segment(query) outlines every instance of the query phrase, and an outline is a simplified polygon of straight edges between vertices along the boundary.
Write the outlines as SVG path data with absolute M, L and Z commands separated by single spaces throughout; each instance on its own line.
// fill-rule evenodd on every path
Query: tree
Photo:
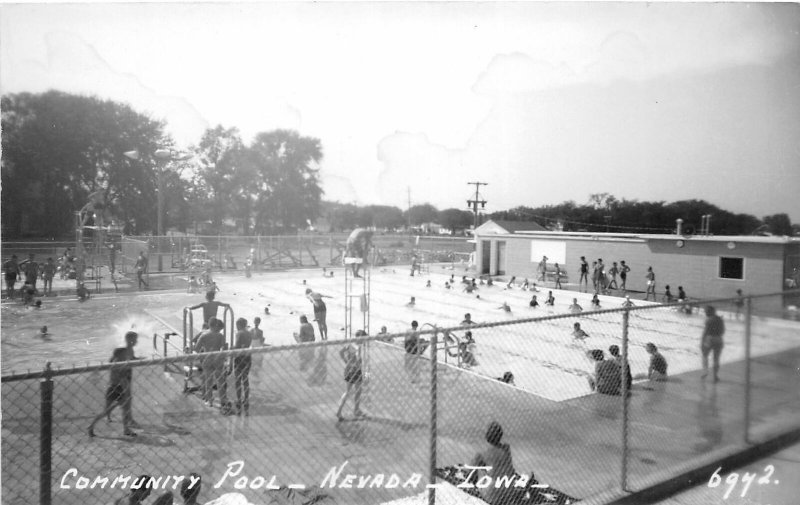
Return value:
M 576 205 L 573 201 L 536 208 L 517 207 L 507 211 L 496 212 L 491 215 L 492 219 L 527 220 L 536 220 L 551 230 L 556 222 L 563 226 L 563 231 L 571 231 L 647 233 L 675 233 L 677 218 L 684 220 L 684 229 L 694 229 L 699 232 L 703 216 L 712 215 L 710 233 L 720 235 L 748 234 L 761 223 L 754 216 L 743 214 L 733 214 L 702 200 L 690 200 L 668 203 L 662 201 L 650 202 L 641 202 L 634 200 L 617 200 L 614 196 L 607 193 L 591 194 L 587 205 Z
M 778 214 L 771 215 L 763 217 L 763 221 L 771 234 L 775 235 L 793 236 L 793 229 L 791 221 L 787 213 L 780 213 Z
M 438 218 L 438 210 L 431 204 L 426 203 L 412 206 L 404 213 L 404 217 L 408 219 L 410 215 L 410 221 L 412 225 L 417 226 L 424 223 L 433 222 Z
M 242 224 L 242 232 L 245 236 L 250 234 L 250 227 L 254 206 L 259 194 L 259 187 L 257 183 L 259 168 L 257 152 L 250 148 L 243 147 L 231 152 L 231 162 L 234 168 L 230 182 L 232 210 Z
M 251 146 L 256 162 L 258 176 L 257 180 L 258 192 L 256 207 L 256 225 L 259 230 L 286 232 L 306 227 L 308 222 L 316 220 L 320 215 L 320 200 L 323 192 L 319 183 L 318 166 L 323 156 L 320 139 L 300 136 L 298 132 L 290 130 L 275 130 L 257 134 Z
M 474 221 L 474 217 L 471 212 L 455 208 L 449 208 L 439 212 L 438 217 L 438 223 L 445 228 L 450 230 L 454 235 L 457 231 L 470 228 Z
M 403 226 L 405 222 L 403 216 L 402 211 L 397 207 L 381 205 L 369 205 L 359 209 L 357 213 L 357 225 L 363 227 L 373 227 L 379 230 L 393 229 Z
M 235 172 L 241 160 L 241 152 L 244 148 L 237 129 L 233 128 L 225 128 L 218 124 L 215 128 L 206 130 L 197 146 L 193 148 L 197 170 L 192 183 L 200 190 L 195 192 L 195 196 L 200 199 L 199 204 L 207 206 L 210 211 L 212 226 L 215 230 L 220 231 L 223 221 L 232 209 L 231 197 L 238 192 L 237 184 L 241 184 L 242 177 L 236 177 Z
M 354 229 L 358 226 L 357 221 L 358 207 L 353 204 L 342 204 L 338 202 L 321 202 L 321 215 L 325 216 L 330 226 L 329 231 L 333 233 Z
M 601 210 L 610 211 L 618 201 L 614 196 L 608 193 L 599 193 L 595 194 L 591 194 L 589 198 L 589 202 L 594 209 Z
M 103 190 L 110 212 L 127 228 L 135 232 L 152 229 L 155 222 L 156 176 L 152 159 L 146 158 L 134 164 L 122 154 L 134 148 L 148 154 L 172 142 L 163 132 L 163 124 L 133 110 L 127 105 L 94 97 L 79 96 L 56 91 L 39 94 L 23 93 L 2 96 L 2 222 L 4 231 L 12 235 L 27 233 L 49 236 L 63 235 L 74 230 L 74 214 L 88 202 L 88 195 Z

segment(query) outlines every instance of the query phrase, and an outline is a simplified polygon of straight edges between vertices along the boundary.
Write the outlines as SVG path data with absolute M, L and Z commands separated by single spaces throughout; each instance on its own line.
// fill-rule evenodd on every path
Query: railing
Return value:
M 202 476 L 201 502 L 240 492 L 252 503 L 281 503 L 292 496 L 307 501 L 333 499 L 341 503 L 384 503 L 414 495 L 431 503 L 463 503 L 463 493 L 480 494 L 487 490 L 461 481 L 453 468 L 470 463 L 485 445 L 486 426 L 493 420 L 501 424 L 518 473 L 536 476 L 521 487 L 530 497 L 546 491 L 565 504 L 569 496 L 601 504 L 617 493 L 640 490 L 689 467 L 705 465 L 721 454 L 746 448 L 787 430 L 800 428 L 796 367 L 800 347 L 799 322 L 772 314 L 775 298 L 797 300 L 798 291 L 746 298 L 742 308 L 733 299 L 709 300 L 693 304 L 716 307 L 726 326 L 718 383 L 711 372 L 702 379 L 700 340 L 708 318 L 679 311 L 683 304 L 624 307 L 447 327 L 425 322 L 418 335 L 431 341 L 425 355 L 408 356 L 402 343 L 411 333 L 187 355 L 170 338 L 155 336 L 152 343 L 161 358 L 10 375 L 2 377 L 3 418 L 2 487 L 4 504 L 107 503 L 131 492 L 131 484 L 139 474 L 152 476 L 153 494 L 177 493 L 183 478 L 195 471 Z M 611 367 L 619 376 L 601 376 L 586 356 L 590 350 L 606 350 L 611 344 L 619 347 L 622 366 Z M 475 336 L 478 364 L 467 371 L 452 354 L 466 328 Z M 650 360 L 646 344 L 655 342 L 669 364 L 667 382 L 647 378 Z M 107 375 L 116 376 L 121 367 L 132 370 L 132 387 L 121 391 L 107 390 Z M 355 378 L 348 348 L 369 353 L 369 365 L 361 379 Z M 119 402 L 124 414 L 110 424 L 101 416 L 107 399 Z M 126 399 L 132 399 L 135 437 L 123 436 Z M 591 391 L 589 378 L 597 385 L 607 378 L 618 385 L 604 394 Z M 202 369 L 200 386 L 186 387 L 187 376 Z M 590 336 L 582 340 L 570 333 L 575 322 Z M 507 371 L 514 372 L 514 384 L 494 380 Z M 230 363 L 224 376 L 213 376 L 219 363 Z M 630 397 L 624 371 L 627 365 L 633 374 Z M 86 434 L 93 420 L 95 438 Z M 213 406 L 203 405 L 202 391 Z

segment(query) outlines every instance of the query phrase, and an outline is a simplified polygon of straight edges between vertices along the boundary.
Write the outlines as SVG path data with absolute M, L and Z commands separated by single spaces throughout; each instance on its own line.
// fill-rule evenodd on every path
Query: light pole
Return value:
M 163 266 L 161 250 L 161 241 L 164 234 L 163 216 L 164 212 L 164 177 L 165 173 L 164 168 L 166 164 L 171 161 L 175 161 L 186 160 L 192 156 L 187 153 L 182 153 L 168 149 L 161 148 L 154 151 L 153 155 L 157 160 L 156 166 L 157 184 L 157 236 L 158 272 L 163 271 Z M 133 150 L 122 153 L 127 157 L 135 160 L 139 160 L 140 154 L 138 150 Z
M 164 236 L 163 220 L 164 204 L 164 166 L 172 157 L 171 151 L 164 149 L 159 149 L 154 152 L 154 156 L 162 163 L 156 163 L 157 169 L 157 234 L 159 239 Z M 159 253 L 159 271 L 161 271 L 161 257 Z

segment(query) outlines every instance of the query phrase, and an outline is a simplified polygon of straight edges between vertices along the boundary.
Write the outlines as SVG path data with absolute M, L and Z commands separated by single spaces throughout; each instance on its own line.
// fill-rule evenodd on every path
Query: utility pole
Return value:
M 474 230 L 478 227 L 479 222 L 478 205 L 480 204 L 481 208 L 485 208 L 486 200 L 482 200 L 479 191 L 481 185 L 487 186 L 489 183 L 481 182 L 468 182 L 468 185 L 475 185 L 475 193 L 474 200 L 467 200 L 468 206 L 473 211 L 474 215 Z

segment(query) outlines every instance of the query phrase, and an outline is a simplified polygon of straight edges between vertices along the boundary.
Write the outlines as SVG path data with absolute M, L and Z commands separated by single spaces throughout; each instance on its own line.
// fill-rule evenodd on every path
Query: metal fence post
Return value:
M 50 375 L 51 369 L 51 363 L 47 362 L 44 372 L 45 376 L 40 382 L 40 399 L 41 405 L 40 428 L 40 496 L 39 501 L 40 505 L 51 505 L 51 499 L 52 453 L 52 429 L 53 407 L 53 382 Z
M 621 468 L 621 490 L 627 491 L 627 474 L 628 440 L 628 418 L 627 377 L 625 371 L 625 367 L 628 362 L 628 341 L 629 315 L 630 311 L 627 307 L 623 313 L 622 328 L 622 360 L 623 366 L 621 371 L 622 393 L 622 445 Z
M 429 472 L 428 481 L 431 485 L 435 484 L 436 476 L 437 444 L 437 361 L 438 329 L 434 328 L 430 345 L 431 366 L 430 377 L 431 381 L 430 391 L 431 395 L 430 400 L 430 436 L 429 459 Z M 434 487 L 429 487 L 428 492 L 428 505 L 435 505 L 436 500 Z
M 752 304 L 752 298 L 749 296 L 746 300 L 745 323 L 745 370 L 744 413 L 744 442 L 749 444 L 750 407 L 751 399 L 751 326 L 752 320 L 751 316 Z

